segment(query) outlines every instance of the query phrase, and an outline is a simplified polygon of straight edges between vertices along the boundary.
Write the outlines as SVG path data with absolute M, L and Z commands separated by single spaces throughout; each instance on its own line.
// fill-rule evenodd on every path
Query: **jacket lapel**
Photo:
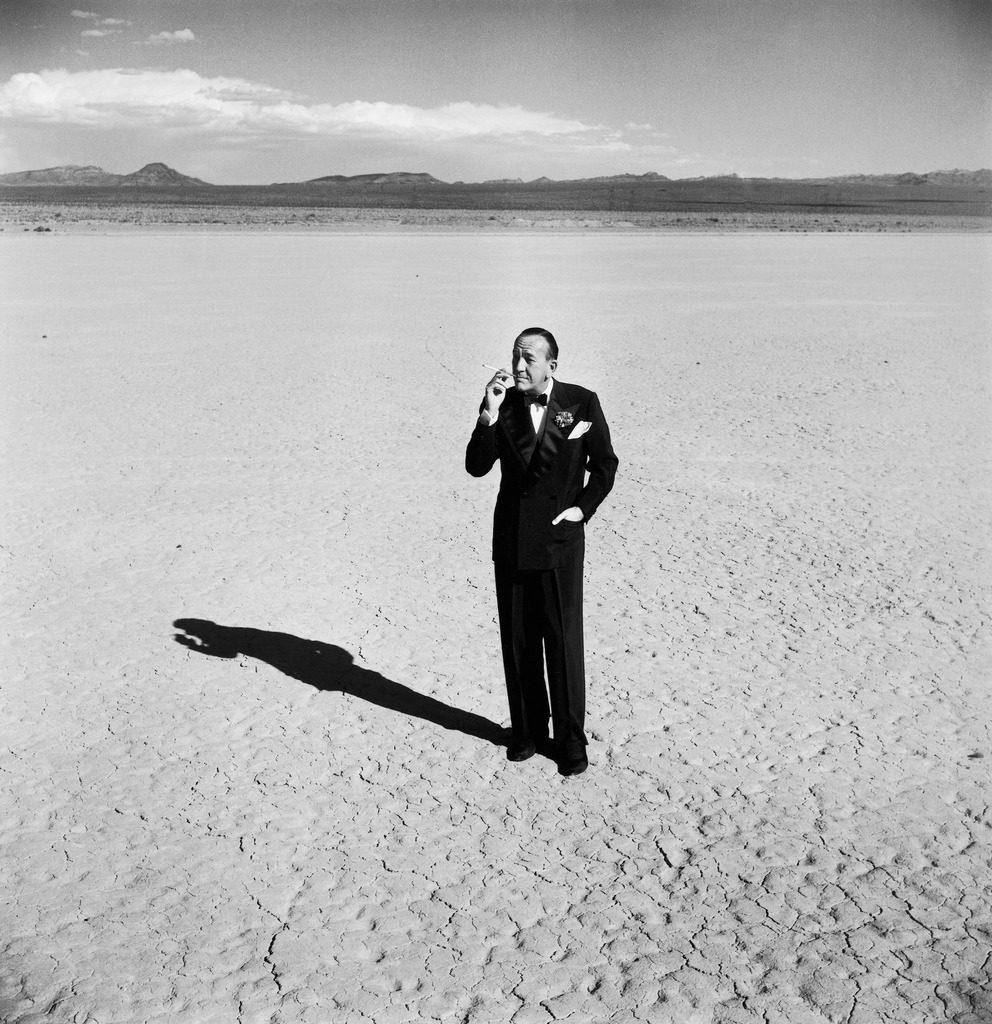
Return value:
M 567 432 L 571 428 L 567 426 L 563 429 L 559 422 L 559 413 L 571 414 L 573 418 L 578 405 L 568 406 L 568 397 L 563 386 L 557 380 L 553 387 L 546 412 L 541 441 L 530 462 L 529 473 L 535 478 L 544 474 L 553 463 Z
M 531 458 L 534 446 L 534 433 L 529 411 L 522 401 L 508 401 L 501 412 L 513 449 L 525 469 Z

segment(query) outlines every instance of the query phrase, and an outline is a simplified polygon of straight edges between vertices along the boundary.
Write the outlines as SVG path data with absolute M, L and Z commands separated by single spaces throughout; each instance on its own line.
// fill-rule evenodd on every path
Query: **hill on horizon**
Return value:
M 420 172 L 385 172 L 383 173 L 368 173 L 350 176 L 340 175 L 329 175 L 307 180 L 303 182 L 285 183 L 277 183 L 281 186 L 293 184 L 312 185 L 379 185 L 386 184 L 409 185 L 443 185 L 448 184 L 428 173 Z
M 129 174 L 114 174 L 94 165 L 67 165 L 0 175 L 0 185 L 111 187 L 212 187 L 209 183 L 197 178 L 184 175 L 160 162 L 152 162 Z

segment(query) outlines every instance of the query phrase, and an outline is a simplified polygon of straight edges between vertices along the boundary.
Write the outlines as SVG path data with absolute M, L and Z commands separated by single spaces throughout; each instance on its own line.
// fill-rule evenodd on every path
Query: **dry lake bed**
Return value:
M 990 595 L 992 238 L 976 234 L 491 233 L 123 231 L 109 234 L 8 232 L 0 236 L 2 363 L 2 664 L 0 1016 L 9 1024 L 450 1024 L 751 1024 L 987 1024 L 991 1020 Z M 488 546 L 496 478 L 470 479 L 462 457 L 490 364 L 505 361 L 516 332 L 538 323 L 561 341 L 560 377 L 598 390 L 621 462 L 616 488 L 589 527 L 585 584 L 591 770 L 564 781 L 546 759 L 507 763 L 500 733 L 506 721 Z

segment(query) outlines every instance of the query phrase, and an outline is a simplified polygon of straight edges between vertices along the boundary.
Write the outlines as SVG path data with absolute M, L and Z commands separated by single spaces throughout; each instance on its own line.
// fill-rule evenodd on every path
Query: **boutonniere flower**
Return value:
M 559 411 L 555 416 L 555 422 L 559 429 L 565 429 L 572 425 L 574 421 L 572 413 L 566 410 L 567 411 Z

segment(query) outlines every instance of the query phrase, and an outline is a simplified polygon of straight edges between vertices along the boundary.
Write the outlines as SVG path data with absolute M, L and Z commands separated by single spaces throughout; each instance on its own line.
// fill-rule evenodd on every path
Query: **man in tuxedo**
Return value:
M 613 486 L 618 460 L 612 448 L 609 429 L 595 392 L 554 379 L 559 350 L 553 335 L 543 328 L 526 328 L 513 343 L 511 370 L 499 370 L 488 383 L 466 454 L 466 468 L 472 476 L 483 477 L 499 460 L 501 479 L 494 515 L 493 556 L 503 661 L 511 721 L 507 758 L 522 762 L 549 743 L 549 719 L 553 727 L 554 753 L 561 775 L 576 775 L 587 769 L 582 598 L 585 525 Z

